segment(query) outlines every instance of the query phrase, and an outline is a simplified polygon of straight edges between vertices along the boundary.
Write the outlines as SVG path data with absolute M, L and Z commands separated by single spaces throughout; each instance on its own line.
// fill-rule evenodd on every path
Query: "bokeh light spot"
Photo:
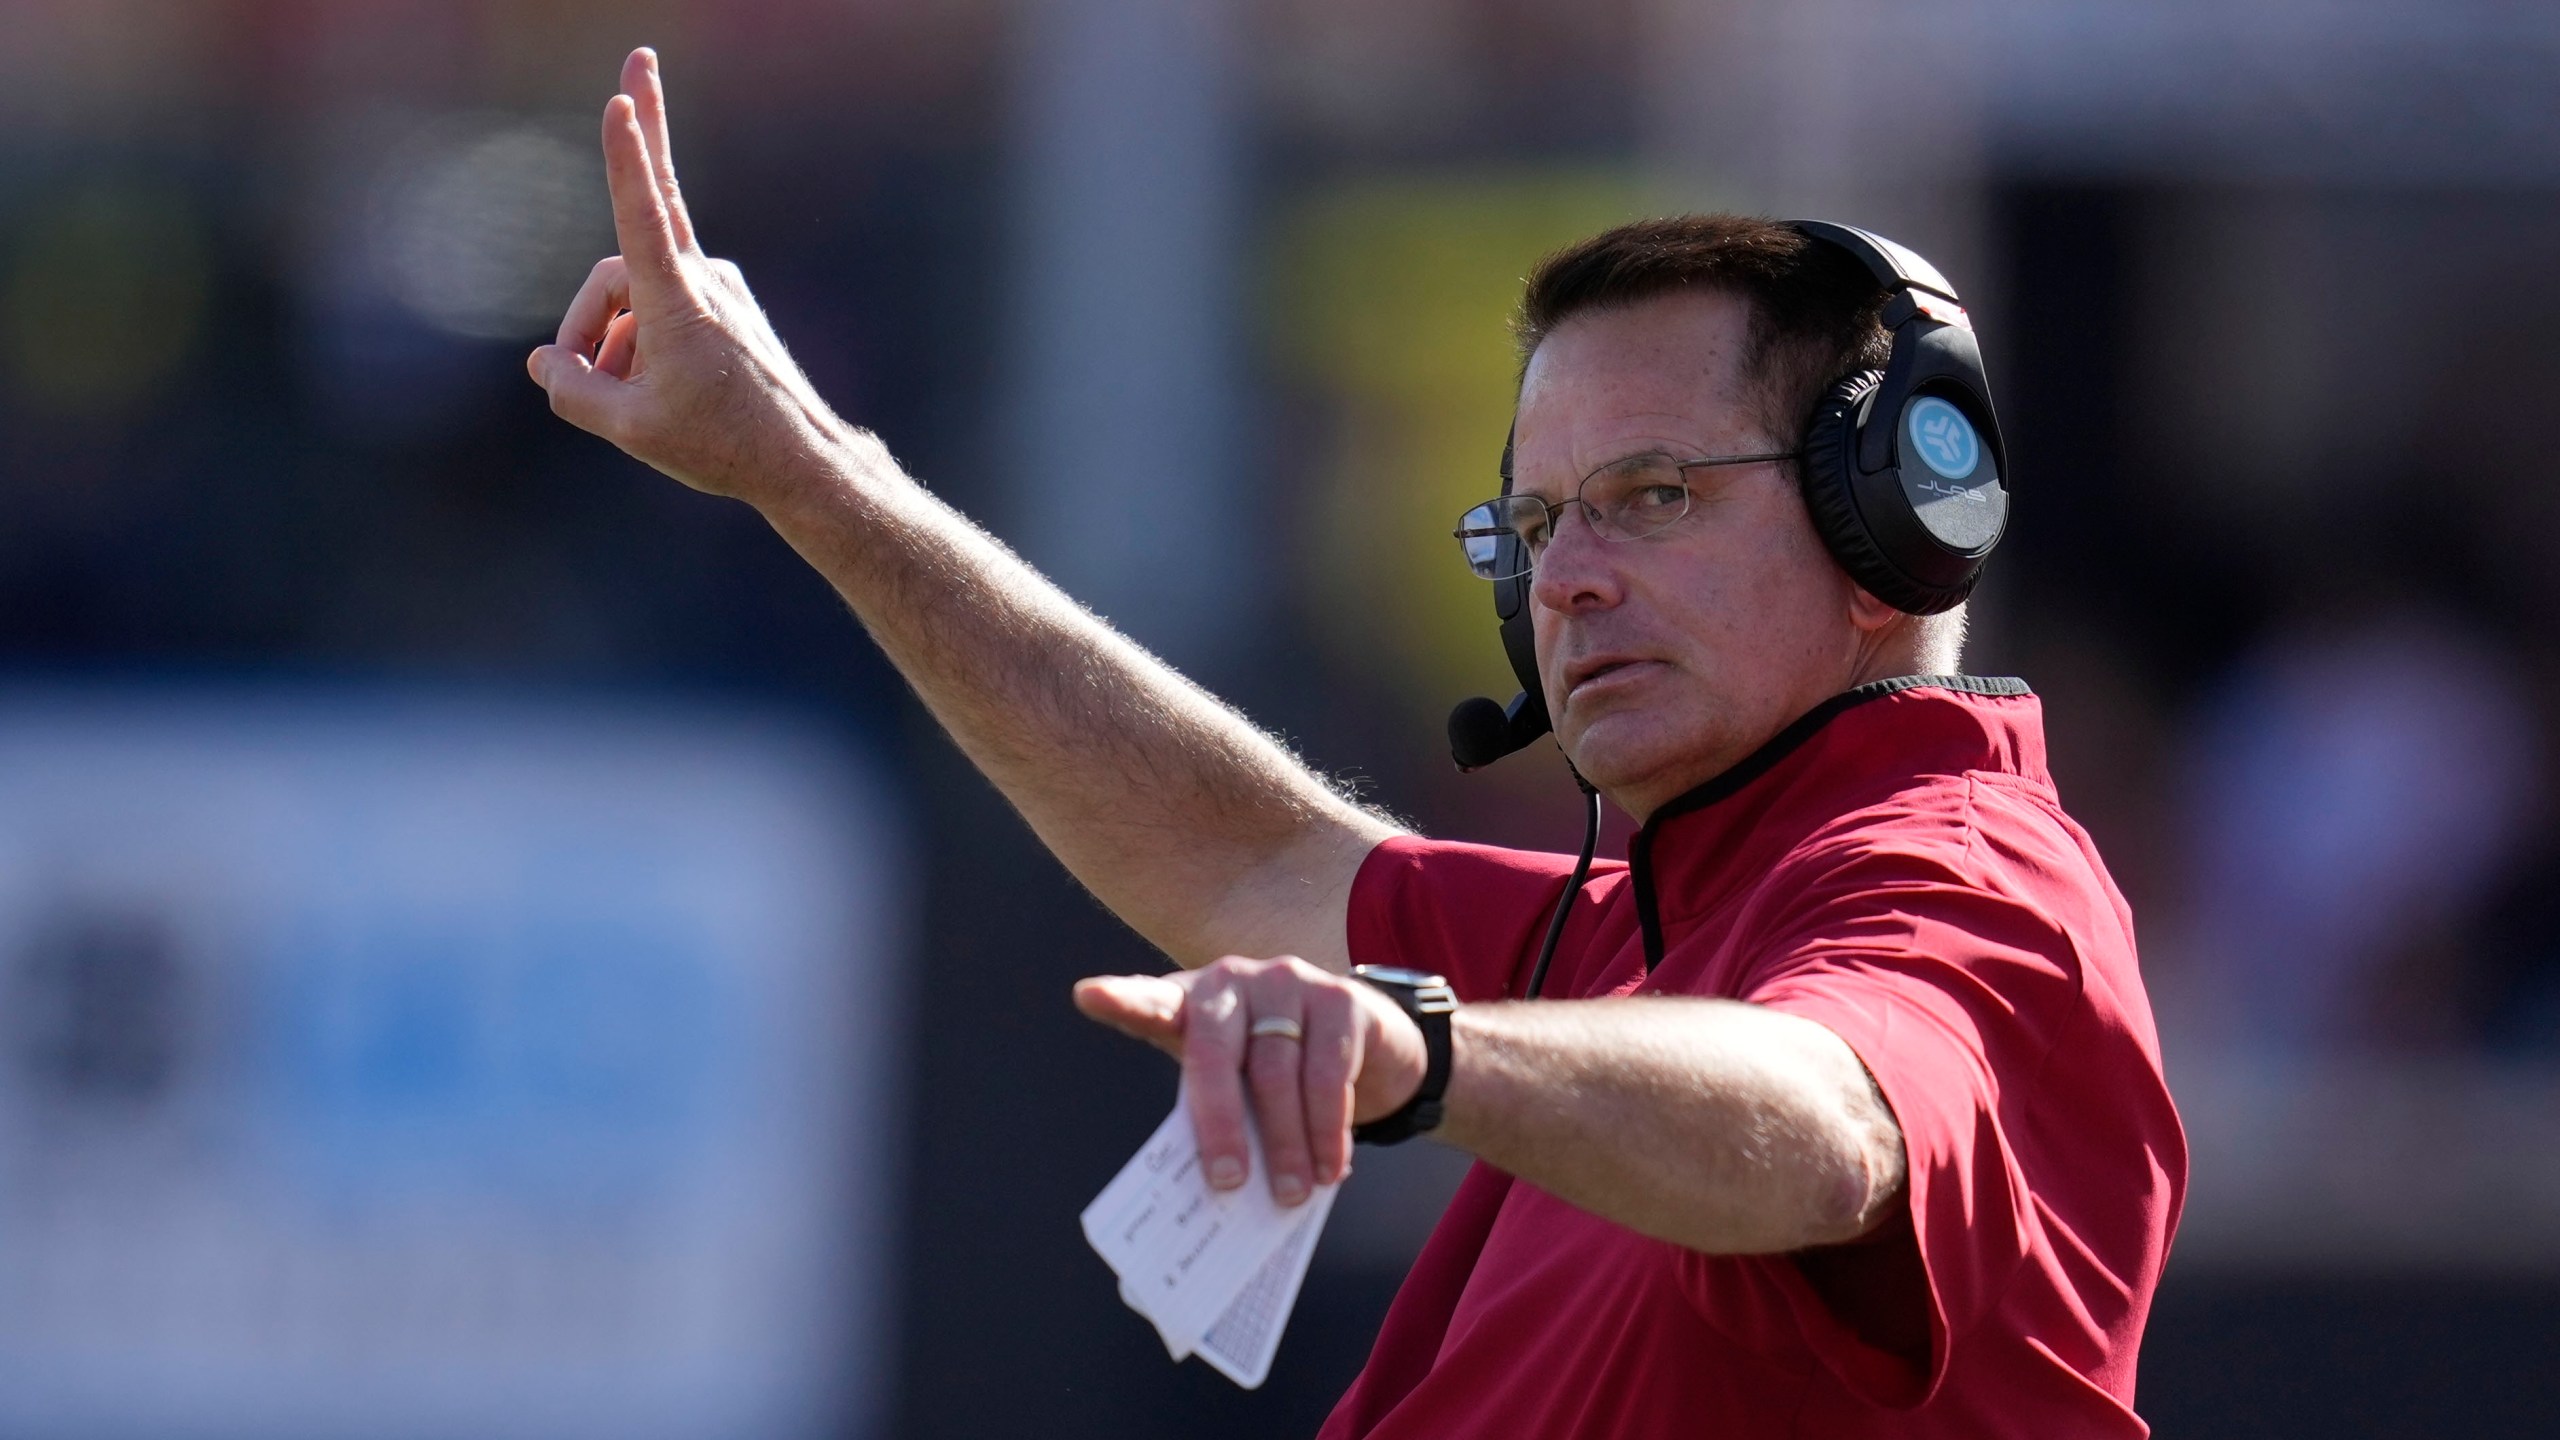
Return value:
M 596 259 L 614 250 L 609 199 L 593 140 L 576 143 L 558 128 L 522 123 L 500 127 L 469 123 L 441 131 L 386 171 L 372 234 L 380 273 L 393 297 L 427 324 L 453 335 L 488 340 L 523 339 L 548 332 Z

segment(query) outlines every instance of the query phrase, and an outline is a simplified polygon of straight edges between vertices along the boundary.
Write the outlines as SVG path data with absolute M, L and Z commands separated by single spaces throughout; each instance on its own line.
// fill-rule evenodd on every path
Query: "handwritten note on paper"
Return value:
M 1120 1277 L 1122 1300 L 1150 1320 L 1176 1360 L 1196 1354 L 1247 1389 L 1259 1386 L 1268 1368 L 1339 1186 L 1322 1186 L 1300 1207 L 1283 1207 L 1271 1198 L 1258 1132 L 1247 1117 L 1252 1180 L 1236 1191 L 1216 1191 L 1207 1184 L 1184 1097 L 1179 1095 L 1172 1112 L 1081 1215 L 1086 1239 Z

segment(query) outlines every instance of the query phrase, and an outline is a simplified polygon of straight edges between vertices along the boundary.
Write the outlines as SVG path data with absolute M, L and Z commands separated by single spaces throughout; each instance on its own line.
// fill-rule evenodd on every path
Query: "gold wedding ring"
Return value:
M 1257 1018 L 1250 1027 L 1249 1033 L 1252 1038 L 1275 1037 L 1303 1043 L 1304 1032 L 1300 1022 L 1288 1017 L 1275 1015 Z

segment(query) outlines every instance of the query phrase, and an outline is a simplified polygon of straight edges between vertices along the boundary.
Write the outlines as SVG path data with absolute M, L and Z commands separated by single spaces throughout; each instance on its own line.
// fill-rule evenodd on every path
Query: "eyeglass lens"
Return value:
M 1606 466 L 1585 478 L 1576 496 L 1586 522 L 1603 540 L 1626 541 L 1656 532 L 1680 518 L 1688 508 L 1689 492 L 1685 474 L 1676 462 L 1662 455 L 1639 455 Z M 1471 570 L 1482 579 L 1497 580 L 1528 573 L 1543 550 L 1565 506 L 1550 507 L 1535 495 L 1502 496 L 1469 509 L 1460 519 L 1457 535 Z

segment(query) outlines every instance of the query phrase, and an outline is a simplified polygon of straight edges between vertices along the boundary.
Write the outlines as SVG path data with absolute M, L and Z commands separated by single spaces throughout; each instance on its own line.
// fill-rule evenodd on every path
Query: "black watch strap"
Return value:
M 1443 977 L 1410 969 L 1379 966 L 1355 966 L 1350 973 L 1393 999 L 1420 1028 L 1426 1047 L 1426 1070 L 1420 1085 L 1411 1099 L 1397 1111 L 1353 1128 L 1355 1142 L 1376 1145 L 1394 1145 L 1439 1128 L 1443 1114 L 1443 1099 L 1449 1080 L 1452 1060 L 1451 1015 L 1459 1005 L 1453 990 Z

